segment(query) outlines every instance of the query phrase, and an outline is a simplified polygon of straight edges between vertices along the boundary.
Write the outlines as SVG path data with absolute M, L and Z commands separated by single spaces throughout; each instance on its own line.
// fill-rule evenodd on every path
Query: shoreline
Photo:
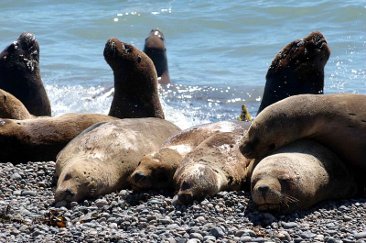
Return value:
M 0 190 L 0 242 L 130 242 L 268 242 L 366 242 L 366 199 L 353 199 L 323 202 L 308 210 L 285 215 L 258 212 L 253 206 L 250 199 L 250 193 L 242 191 L 236 192 L 221 192 L 216 196 L 188 206 L 171 206 L 172 194 L 153 192 L 134 193 L 128 190 L 124 190 L 106 195 L 95 200 L 86 201 L 79 203 L 72 203 L 70 208 L 62 207 L 56 208 L 52 206 L 54 189 L 52 184 L 55 162 L 29 162 L 25 164 L 14 165 L 10 163 L 0 163 L 0 170 L 1 185 Z

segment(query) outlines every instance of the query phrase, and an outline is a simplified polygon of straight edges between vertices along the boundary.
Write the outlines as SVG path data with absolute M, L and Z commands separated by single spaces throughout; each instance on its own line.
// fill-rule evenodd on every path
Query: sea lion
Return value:
M 283 147 L 261 160 L 255 167 L 252 173 L 251 180 L 251 192 L 253 201 L 257 205 L 259 210 L 272 210 L 287 213 L 297 210 L 307 209 L 317 203 L 325 200 L 345 198 L 353 196 L 357 190 L 357 186 L 354 178 L 348 169 L 335 153 L 317 142 L 310 140 L 300 140 Z
M 41 78 L 39 64 L 39 45 L 34 34 L 25 32 L 18 37 L 18 39 L 11 44 L 0 53 L 0 88 L 10 93 L 22 102 L 30 113 L 36 116 L 51 116 L 51 108 L 49 100 Z
M 6 118 L 23 120 L 24 119 L 28 119 L 33 117 L 28 111 L 24 104 L 11 94 L 1 89 L 0 90 L 0 118 Z
M 55 202 L 66 201 L 66 202 L 77 201 L 87 198 L 91 198 L 125 188 L 129 188 L 128 178 L 136 167 L 143 155 L 159 149 L 162 143 L 169 137 L 181 130 L 173 124 L 163 119 L 155 118 L 136 118 L 134 119 L 123 119 L 96 125 L 84 132 L 74 139 L 58 154 L 56 164 L 56 170 L 55 174 L 58 179 L 55 195 Z
M 173 177 L 176 170 L 185 156 L 192 151 L 203 141 L 214 134 L 218 133 L 238 131 L 239 132 L 246 123 L 237 121 L 223 121 L 219 122 L 211 123 L 196 126 L 186 129 L 169 138 L 162 146 L 159 151 L 155 151 L 150 154 L 144 156 L 140 161 L 136 169 L 132 174 L 130 180 L 134 190 L 164 189 L 173 190 L 175 187 L 173 181 Z
M 107 63 L 109 64 L 113 71 L 114 77 L 114 86 L 115 90 L 114 95 L 109 113 L 110 116 L 114 116 L 120 118 L 159 117 L 157 118 L 164 118 L 163 110 L 159 99 L 157 77 L 156 71 L 153 63 L 149 57 L 132 45 L 122 42 L 116 38 L 112 38 L 107 41 L 104 50 L 104 56 Z
M 11 162 L 15 164 L 31 161 L 55 161 L 57 154 L 68 142 L 90 126 L 99 122 L 115 120 L 116 118 L 110 116 L 98 114 L 66 114 L 58 117 L 39 117 L 31 119 L 22 120 L 6 119 L 0 119 L 0 162 Z
M 304 94 L 289 97 L 266 108 L 256 117 L 248 131 L 244 135 L 240 149 L 244 156 L 248 158 L 261 158 L 268 154 L 272 151 L 292 142 L 302 138 L 310 138 L 328 147 L 340 156 L 341 160 L 360 171 L 364 175 L 366 169 L 366 95 L 354 94 L 339 94 L 319 95 Z M 365 175 L 361 179 L 365 182 Z
M 168 68 L 168 64 L 165 43 L 165 38 L 163 33 L 158 29 L 152 29 L 150 32 L 149 36 L 145 39 L 144 52 L 150 57 L 154 64 L 157 72 L 158 78 L 158 82 L 161 84 L 169 84 L 170 80 Z
M 195 200 L 200 200 L 214 195 L 223 190 L 238 190 L 242 189 L 247 181 L 247 175 L 250 161 L 241 154 L 238 147 L 242 137 L 242 134 L 247 127 L 242 127 L 241 132 L 228 132 L 215 134 L 204 141 L 190 153 L 186 155 L 182 162 L 175 172 L 173 179 L 177 192 L 172 201 L 173 204 L 186 204 L 191 203 Z
M 267 106 L 292 95 L 309 93 L 312 94 L 322 94 L 324 87 L 324 68 L 330 56 L 330 50 L 324 37 L 320 32 L 313 32 L 306 36 L 305 38 L 293 41 L 284 47 L 275 57 L 266 74 L 266 82 L 263 97 L 258 112 L 259 113 Z

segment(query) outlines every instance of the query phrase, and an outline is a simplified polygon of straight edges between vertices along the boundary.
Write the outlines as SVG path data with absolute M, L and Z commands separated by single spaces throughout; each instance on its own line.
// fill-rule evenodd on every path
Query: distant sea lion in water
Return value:
M 15 164 L 31 161 L 55 161 L 57 154 L 68 142 L 90 126 L 98 122 L 111 121 L 117 119 L 117 118 L 99 114 L 67 114 L 56 117 L 40 117 L 32 119 L 21 120 L 5 119 L 0 119 L 0 162 L 11 162 Z
M 240 142 L 244 131 L 248 126 L 241 128 L 240 132 L 230 132 L 214 134 L 203 142 L 184 158 L 182 162 L 175 172 L 173 180 L 177 188 L 177 192 L 173 199 L 172 203 L 177 204 L 186 204 L 191 203 L 195 200 L 200 200 L 214 195 L 223 190 L 242 190 L 246 182 L 250 161 L 241 154 L 238 148 Z
M 158 80 L 160 84 L 166 84 L 170 83 L 170 80 L 168 68 L 168 64 L 165 43 L 165 38 L 163 33 L 158 29 L 152 29 L 150 32 L 149 36 L 145 39 L 144 52 L 150 57 L 154 64 L 157 72 L 158 78 L 159 76 Z
M 312 140 L 300 140 L 281 148 L 273 154 L 266 157 L 257 164 L 254 169 L 251 178 L 251 192 L 253 200 L 260 210 L 273 210 L 287 213 L 301 209 L 306 209 L 321 201 L 332 199 L 346 198 L 354 195 L 357 187 L 354 178 L 341 160 L 331 151 L 322 145 Z
M 267 155 L 274 150 L 302 138 L 310 138 L 326 146 L 340 156 L 341 160 L 348 164 L 362 174 L 361 178 L 365 183 L 366 161 L 366 95 L 349 94 L 314 95 L 306 94 L 304 95 L 298 95 L 289 97 L 266 108 L 256 117 L 248 131 L 244 135 L 240 150 L 248 158 L 261 158 Z
M 163 119 L 155 118 L 137 118 L 135 119 L 126 119 L 118 120 L 101 124 L 97 124 L 81 134 L 70 142 L 58 155 L 56 163 L 56 176 L 58 179 L 55 197 L 55 202 L 64 201 L 68 202 L 75 201 L 79 201 L 86 198 L 92 198 L 125 188 L 129 188 L 128 178 L 136 167 L 143 155 L 159 149 L 162 143 L 169 137 L 181 130 L 173 124 Z
M 107 42 L 104 49 L 104 56 L 106 61 L 113 70 L 115 91 L 110 110 L 108 115 L 120 118 L 158 117 L 159 118 L 164 118 L 164 113 L 159 99 L 157 77 L 156 71 L 153 63 L 147 55 L 131 45 L 123 42 L 115 38 L 111 38 Z
M 33 117 L 28 111 L 24 105 L 24 104 L 11 94 L 1 89 L 0 90 L 0 118 L 19 119 L 19 120 L 28 119 Z
M 36 116 L 51 116 L 51 109 L 49 100 L 41 79 L 39 64 L 39 45 L 34 35 L 35 34 L 25 32 L 20 35 L 18 39 L 11 44 L 0 53 L 0 88 L 12 94 L 22 102 L 30 113 Z
M 330 56 L 330 50 L 324 37 L 320 32 L 312 32 L 305 38 L 293 41 L 287 45 L 276 55 L 269 68 L 266 77 L 266 82 L 262 101 L 259 108 L 258 113 L 259 113 L 267 106 L 292 95 L 303 94 L 322 94 L 324 87 L 324 68 Z
M 196 126 L 186 129 L 176 134 L 170 138 L 163 144 L 159 150 L 144 156 L 140 161 L 137 168 L 132 174 L 130 179 L 134 190 L 165 189 L 173 190 L 175 186 L 173 182 L 173 177 L 176 170 L 185 156 L 196 148 L 200 143 L 214 134 L 226 132 L 237 132 L 242 131 L 242 127 L 247 123 L 236 121 L 223 121 L 219 122 L 211 123 Z

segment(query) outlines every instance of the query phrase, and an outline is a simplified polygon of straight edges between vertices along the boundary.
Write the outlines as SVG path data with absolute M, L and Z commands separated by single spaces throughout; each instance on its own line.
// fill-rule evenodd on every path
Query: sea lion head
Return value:
M 224 179 L 220 173 L 216 170 L 209 166 L 203 161 L 197 161 L 197 163 L 193 163 L 189 165 L 184 167 L 180 167 L 176 172 L 174 176 L 177 183 L 178 189 L 176 194 L 173 199 L 172 204 L 187 204 L 191 203 L 196 200 L 202 200 L 206 197 L 214 195 L 220 190 L 220 185 L 222 184 L 220 180 Z
M 98 196 L 108 184 L 110 175 L 107 174 L 102 168 L 102 164 L 92 160 L 76 158 L 71 158 L 72 162 L 68 162 L 68 164 L 62 171 L 58 178 L 57 185 L 54 198 L 55 198 L 55 202 L 65 201 L 67 203 L 74 201 L 78 202 L 79 201 L 86 198 L 94 198 Z
M 170 78 L 168 72 L 168 64 L 166 52 L 165 42 L 165 38 L 162 32 L 158 29 L 152 29 L 149 35 L 145 40 L 144 50 L 143 51 L 150 57 L 154 64 L 159 78 L 158 82 L 162 84 L 166 84 L 170 83 Z
M 324 87 L 324 68 L 330 56 L 330 50 L 324 36 L 319 32 L 312 32 L 309 35 L 302 39 L 295 40 L 284 47 L 274 58 L 266 74 L 266 83 L 262 101 L 258 111 L 259 113 L 266 107 L 278 101 L 290 96 L 298 94 L 322 94 Z
M 158 153 L 154 153 L 146 155 L 141 159 L 135 171 L 131 174 L 130 181 L 133 189 L 136 190 L 164 189 L 173 189 L 174 187 L 172 181 L 175 170 L 174 163 L 176 161 L 180 161 L 181 157 L 176 151 L 168 149 L 161 149 Z
M 12 75 L 17 75 L 17 73 L 23 75 L 27 73 L 32 73 L 39 65 L 39 45 L 36 39 L 34 34 L 25 32 L 19 36 L 17 40 L 12 43 L 1 52 L 0 57 L 0 73 L 4 78 L 8 77 L 15 77 Z
M 282 80 L 278 80 L 285 85 L 295 85 L 299 88 L 305 88 L 310 90 L 316 88 L 323 89 L 324 83 L 322 82 L 317 84 L 312 82 L 319 80 L 318 75 L 324 76 L 323 72 L 330 55 L 330 50 L 324 36 L 319 32 L 313 32 L 304 38 L 296 40 L 290 43 L 286 46 L 277 54 L 267 72 L 266 79 L 270 79 L 282 76 Z M 286 80 L 291 80 L 292 84 L 286 83 Z M 312 81 L 311 76 L 316 79 Z M 310 94 L 315 92 L 306 92 Z M 294 82 L 296 79 L 296 85 Z
M 152 61 L 146 54 L 142 52 L 132 45 L 125 43 L 121 41 L 116 38 L 112 38 L 107 41 L 104 50 L 104 56 L 106 61 L 110 66 L 114 72 L 127 74 L 131 73 L 136 76 L 136 80 L 145 80 L 139 77 L 138 79 L 138 75 L 147 74 L 152 75 L 147 80 L 151 82 L 152 79 L 157 77 L 154 65 Z M 143 71 L 147 69 L 149 71 Z
M 267 157 L 257 165 L 253 171 L 251 179 L 251 188 L 252 198 L 259 210 L 266 210 L 286 212 L 290 211 L 294 208 L 300 208 L 299 204 L 305 204 L 308 202 L 300 202 L 303 197 L 302 192 L 306 193 L 302 182 L 300 178 L 301 176 L 299 172 L 296 172 L 297 169 L 290 166 L 287 167 L 286 164 L 291 164 L 289 157 L 277 157 L 275 161 L 268 161 L 274 158 Z

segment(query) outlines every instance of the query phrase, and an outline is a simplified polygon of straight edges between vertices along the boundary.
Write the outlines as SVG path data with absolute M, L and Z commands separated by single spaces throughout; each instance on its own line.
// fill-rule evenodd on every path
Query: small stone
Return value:
M 306 232 L 303 232 L 300 234 L 301 238 L 306 239 L 311 239 L 315 237 L 316 235 L 313 233 L 309 231 L 304 231 Z
M 189 240 L 185 242 L 189 243 L 198 243 L 202 242 L 198 239 L 189 239 Z
M 97 199 L 95 202 L 96 206 L 99 208 L 104 207 L 102 206 L 108 205 L 108 201 L 105 199 Z
M 191 233 L 189 237 L 191 238 L 189 239 L 199 239 L 201 242 L 203 240 L 203 236 L 201 234 L 197 233 Z
M 110 223 L 109 226 L 109 228 L 114 229 L 118 229 L 118 227 L 117 223 Z
M 16 173 L 12 174 L 10 178 L 14 180 L 18 180 L 22 179 L 22 177 L 19 173 Z
M 223 231 L 220 227 L 215 227 L 210 230 L 210 234 L 216 237 L 217 238 L 224 237 L 225 235 Z
M 279 239 L 284 240 L 291 241 L 291 237 L 287 231 L 280 231 L 277 236 Z
M 293 222 L 281 222 L 282 227 L 286 229 L 293 228 L 298 226 L 297 223 Z
M 354 234 L 354 237 L 357 239 L 361 239 L 365 238 L 366 240 L 366 231 L 362 231 L 364 232 L 359 232 Z

